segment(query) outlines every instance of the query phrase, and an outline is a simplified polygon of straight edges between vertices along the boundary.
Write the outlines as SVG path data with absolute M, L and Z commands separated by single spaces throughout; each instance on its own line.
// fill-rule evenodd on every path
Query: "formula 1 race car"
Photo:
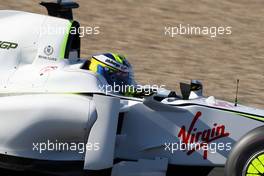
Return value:
M 225 175 L 230 176 L 260 176 L 264 174 L 264 110 L 257 109 L 216 99 L 212 96 L 206 98 L 202 94 L 202 84 L 198 81 L 194 81 L 190 84 L 180 84 L 182 96 L 165 96 L 159 90 L 150 96 L 136 97 L 130 97 L 109 93 L 104 89 L 108 83 L 103 77 L 86 69 L 89 60 L 80 59 L 80 36 L 76 33 L 56 33 L 44 32 L 48 29 L 59 29 L 65 31 L 79 28 L 79 23 L 73 20 L 72 9 L 78 7 L 76 3 L 68 1 L 59 3 L 49 2 L 40 3 L 48 9 L 49 16 L 18 11 L 6 10 L 0 10 L 0 20 L 1 24 L 0 33 L 0 167 L 15 170 L 24 170 L 41 171 L 49 173 L 57 172 L 61 168 L 65 171 L 76 166 L 82 168 L 83 174 L 92 175 L 96 173 L 118 176 L 129 175 L 176 175 L 179 170 L 173 170 L 177 166 L 187 166 L 199 168 L 206 172 L 214 167 L 225 166 Z

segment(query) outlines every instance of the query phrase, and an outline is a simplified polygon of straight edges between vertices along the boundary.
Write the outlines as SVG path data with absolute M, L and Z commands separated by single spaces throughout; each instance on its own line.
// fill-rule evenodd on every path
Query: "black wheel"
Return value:
M 225 171 L 225 175 L 228 176 L 264 176 L 264 127 L 259 127 L 249 133 L 244 137 L 236 144 L 232 150 L 226 163 Z

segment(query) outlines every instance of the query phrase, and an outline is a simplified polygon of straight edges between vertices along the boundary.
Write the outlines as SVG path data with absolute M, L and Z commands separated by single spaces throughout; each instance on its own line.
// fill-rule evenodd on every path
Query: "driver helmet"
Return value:
M 110 85 L 114 86 L 115 85 L 121 86 L 126 85 L 132 85 L 134 81 L 133 76 L 133 71 L 131 66 L 127 60 L 123 55 L 112 53 L 103 53 L 105 54 L 94 55 L 90 60 L 89 70 L 95 73 L 102 75 Z

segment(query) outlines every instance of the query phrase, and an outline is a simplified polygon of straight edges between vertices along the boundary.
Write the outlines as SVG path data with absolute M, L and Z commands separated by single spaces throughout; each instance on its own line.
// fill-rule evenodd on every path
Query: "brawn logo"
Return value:
M 5 49 L 9 50 L 10 49 L 15 49 L 19 46 L 17 45 L 19 44 L 10 42 L 4 41 L 0 41 L 0 49 Z

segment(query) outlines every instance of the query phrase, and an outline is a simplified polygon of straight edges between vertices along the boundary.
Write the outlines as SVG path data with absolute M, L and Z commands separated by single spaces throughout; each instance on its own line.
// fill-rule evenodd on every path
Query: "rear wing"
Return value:
M 49 15 L 52 16 L 66 19 L 71 20 L 73 20 L 73 16 L 72 9 L 79 8 L 79 4 L 73 1 L 67 0 L 57 0 L 57 2 L 51 2 L 43 1 L 39 4 L 41 5 L 45 7 L 46 7 L 47 10 Z
M 73 21 L 73 14 L 72 9 L 79 8 L 79 4 L 71 0 L 59 0 L 55 1 L 43 1 L 39 4 L 41 5 L 45 7 L 46 7 L 49 16 L 51 16 L 65 19 L 70 20 L 72 21 L 72 25 L 71 28 L 75 28 L 77 32 L 80 26 L 80 25 L 78 21 Z M 67 42 L 65 46 L 65 51 L 63 57 L 67 59 L 73 57 L 80 58 L 80 37 L 78 33 L 72 34 L 71 32 L 68 37 Z

